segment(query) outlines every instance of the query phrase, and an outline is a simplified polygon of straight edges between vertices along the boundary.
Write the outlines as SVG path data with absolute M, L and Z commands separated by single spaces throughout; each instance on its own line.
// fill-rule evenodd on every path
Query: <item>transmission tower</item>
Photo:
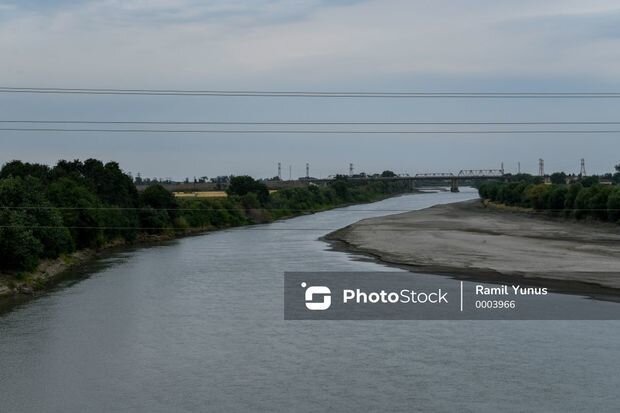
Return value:
M 281 168 L 281 164 L 282 163 L 278 162 L 277 167 L 278 167 L 278 171 L 277 175 L 279 180 L 282 180 Z
M 583 157 L 581 160 L 580 175 L 581 177 L 585 177 L 586 175 L 585 160 Z
M 306 178 L 309 178 L 310 176 L 309 171 L 309 167 L 310 169 L 309 163 L 306 163 Z
M 349 166 L 349 176 L 353 176 L 354 172 L 354 167 L 353 163 L 350 163 Z
M 544 169 L 544 161 L 541 157 L 541 159 L 539 159 L 539 176 L 543 177 L 545 176 Z

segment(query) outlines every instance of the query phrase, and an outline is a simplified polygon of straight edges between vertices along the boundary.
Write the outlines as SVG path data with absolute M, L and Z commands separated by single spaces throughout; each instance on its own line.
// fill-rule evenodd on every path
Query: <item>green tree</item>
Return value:
M 564 185 L 553 186 L 549 194 L 548 199 L 547 209 L 549 209 L 551 214 L 555 215 L 559 215 L 564 212 L 566 200 L 568 192 L 568 188 Z
M 176 211 L 179 206 L 177 200 L 173 194 L 162 186 L 158 184 L 147 187 L 142 193 L 140 199 L 143 206 L 149 206 L 153 208 L 166 210 L 176 215 Z
M 244 195 L 240 197 L 240 201 L 243 206 L 246 210 L 251 209 L 255 209 L 260 208 L 261 204 L 256 193 L 252 192 L 249 192 Z
M 103 226 L 101 216 L 101 204 L 96 195 L 85 186 L 68 177 L 63 177 L 52 183 L 48 188 L 48 196 L 50 201 L 54 206 L 61 207 L 61 212 L 64 225 L 68 227 L 74 242 L 77 249 L 96 247 L 104 242 L 102 229 L 98 228 Z
M 589 210 L 587 214 L 595 218 L 603 220 L 607 220 L 608 198 L 613 188 L 609 186 L 603 185 L 597 185 L 590 188 L 590 196 L 587 203 L 587 207 Z
M 37 178 L 44 183 L 49 178 L 50 168 L 46 165 L 26 163 L 18 160 L 14 160 L 5 164 L 0 171 L 0 179 L 10 177 L 19 177 L 24 178 L 29 176 Z
M 550 178 L 551 183 L 557 185 L 565 184 L 566 182 L 567 175 L 563 172 L 556 172 L 551 175 Z
M 147 206 L 140 209 L 140 220 L 141 230 L 147 233 L 152 234 L 160 233 L 168 228 L 172 227 L 171 219 L 166 210 L 159 210 L 149 206 Z
M 269 199 L 269 192 L 265 184 L 256 180 L 249 176 L 236 176 L 231 179 L 226 192 L 230 196 L 237 196 L 241 197 L 249 193 L 255 193 L 261 205 L 265 205 Z
M 523 206 L 524 196 L 524 192 L 528 185 L 523 182 L 509 182 L 511 183 L 500 185 L 497 195 L 498 201 L 514 206 Z
M 498 201 L 498 196 L 499 190 L 502 185 L 501 183 L 497 182 L 490 182 L 486 184 L 485 185 L 483 191 L 484 195 L 485 193 L 485 198 L 487 198 L 491 200 L 492 201 Z
M 620 164 L 618 164 L 614 166 L 615 172 L 612 176 L 613 183 L 620 184 Z
M 577 219 L 581 219 L 585 218 L 588 214 L 589 204 L 590 199 L 593 194 L 593 187 L 586 187 L 581 190 L 577 195 L 574 206 L 575 209 L 574 214 Z
M 396 177 L 397 175 L 393 171 L 389 170 L 386 170 L 381 173 L 381 177 L 387 178 L 392 177 Z
M 330 186 L 334 192 L 337 198 L 342 202 L 350 202 L 351 198 L 351 195 L 349 190 L 349 186 L 346 179 L 336 179 Z
M 620 220 L 620 188 L 616 187 L 610 192 L 608 196 L 607 206 L 608 220 L 616 222 Z
M 596 176 L 589 176 L 581 179 L 580 182 L 583 186 L 583 187 L 588 188 L 593 186 L 599 184 L 600 179 Z
M 139 195 L 132 179 L 120 169 L 119 164 L 115 162 L 109 162 L 104 165 L 99 160 L 89 159 L 84 162 L 84 173 L 85 177 L 93 182 L 97 190 L 97 194 L 104 203 L 124 207 L 134 207 L 138 206 Z
M 529 184 L 540 184 L 544 181 L 542 177 L 529 174 L 525 173 L 520 173 L 522 174 L 509 175 L 508 178 L 511 182 L 523 182 Z
M 34 237 L 42 247 L 38 253 L 38 258 L 56 257 L 60 254 L 73 250 L 73 243 L 69 231 L 64 227 L 60 213 L 54 209 L 47 199 L 42 185 L 39 179 L 30 176 L 24 177 L 11 177 L 0 180 L 0 206 L 9 213 L 4 218 L 9 231 L 5 235 L 18 241 Z M 33 260 L 30 255 L 21 262 L 30 266 Z M 14 257 L 11 262 L 18 262 Z M 26 251 L 22 249 L 18 251 Z
M 109 162 L 105 164 L 98 160 L 94 159 L 88 159 L 82 163 L 80 160 L 68 161 L 62 160 L 52 169 L 51 174 L 55 180 L 65 177 L 69 177 L 88 186 L 98 197 L 104 204 L 125 207 L 136 207 L 138 204 L 138 193 L 131 177 L 123 172 L 117 162 Z
M 31 270 L 36 267 L 43 252 L 43 245 L 33 234 L 32 226 L 34 223 L 31 217 L 27 215 L 24 211 L 4 210 L 0 210 L 0 268 L 8 270 Z
M 154 233 L 173 226 L 173 221 L 179 217 L 179 205 L 174 195 L 159 184 L 148 186 L 141 194 L 140 197 L 142 208 L 140 212 L 140 218 L 141 226 L 147 229 L 147 232 Z
M 571 184 L 568 189 L 565 200 L 565 208 L 568 210 L 573 210 L 575 207 L 575 203 L 578 195 L 584 188 L 581 183 L 577 183 L 575 184 Z
M 548 203 L 548 197 L 552 188 L 548 185 L 542 184 L 534 185 L 528 187 L 525 192 L 525 196 L 529 203 L 534 209 L 541 210 L 545 209 L 545 208 Z

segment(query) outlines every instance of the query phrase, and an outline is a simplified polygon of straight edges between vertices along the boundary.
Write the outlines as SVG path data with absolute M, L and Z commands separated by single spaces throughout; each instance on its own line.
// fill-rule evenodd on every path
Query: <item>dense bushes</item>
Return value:
M 482 184 L 479 188 L 479 193 L 482 198 L 508 205 L 529 208 L 550 213 L 557 216 L 570 216 L 578 219 L 589 218 L 617 222 L 620 218 L 620 186 L 598 184 L 596 179 L 588 179 L 586 183 L 560 184 L 529 183 L 523 182 L 490 182 Z
M 314 211 L 349 203 L 366 202 L 407 190 L 405 182 L 351 182 L 346 179 L 339 179 L 325 187 L 310 186 L 279 191 L 270 195 L 265 185 L 247 176 L 233 178 L 228 192 L 229 197 L 220 199 L 178 198 L 158 184 L 151 186 L 139 194 L 129 175 L 125 174 L 115 162 L 104 163 L 94 159 L 83 161 L 61 161 L 52 168 L 42 165 L 14 161 L 4 165 L 0 172 L 0 270 L 20 271 L 33 269 L 42 258 L 52 258 L 84 248 L 96 248 L 116 240 L 132 241 L 142 234 L 168 234 L 192 228 L 205 229 L 230 227 L 256 222 L 264 222 L 309 211 Z
M 389 195 L 408 191 L 407 182 L 365 181 L 354 182 L 341 177 L 323 188 L 312 184 L 307 187 L 282 190 L 271 194 L 269 205 L 271 214 L 275 218 L 310 211 L 314 211 L 334 207 L 339 205 L 357 203 L 370 202 Z
M 249 200 L 255 198 L 261 206 L 267 203 L 269 199 L 269 192 L 267 186 L 263 183 L 255 180 L 249 176 L 236 176 L 231 179 L 227 192 L 228 196 L 239 196 L 243 197 L 250 194 Z

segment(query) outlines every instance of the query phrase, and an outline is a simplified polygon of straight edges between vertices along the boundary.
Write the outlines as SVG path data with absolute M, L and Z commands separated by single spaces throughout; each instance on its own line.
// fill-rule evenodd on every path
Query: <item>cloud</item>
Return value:
M 0 75 L 6 84 L 23 85 L 35 84 L 151 87 L 225 84 L 232 88 L 235 84 L 333 82 L 344 79 L 363 82 L 377 77 L 402 76 L 459 76 L 530 77 L 577 76 L 616 81 L 620 68 L 618 33 L 620 11 L 614 1 L 549 0 L 545 2 L 526 0 L 517 3 L 513 1 L 381 0 L 357 1 L 278 1 L 110 0 L 73 4 L 65 3 L 44 13 L 30 7 L 14 11 L 0 23 L 0 51 L 4 57 Z
M 0 12 L 7 12 L 15 10 L 17 7 L 15 4 L 7 3 L 0 2 Z

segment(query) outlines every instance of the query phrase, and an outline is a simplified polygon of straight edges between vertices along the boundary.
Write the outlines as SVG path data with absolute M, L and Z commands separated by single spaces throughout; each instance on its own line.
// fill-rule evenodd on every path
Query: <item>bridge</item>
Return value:
M 449 181 L 451 190 L 453 192 L 459 192 L 459 181 L 470 180 L 494 180 L 501 179 L 505 176 L 504 169 L 467 169 L 465 170 L 461 170 L 458 174 L 446 173 L 428 173 L 416 174 L 415 178 L 419 180 L 429 181 Z
M 412 188 L 422 185 L 428 182 L 439 184 L 445 183 L 449 184 L 451 192 L 458 192 L 460 183 L 467 181 L 494 180 L 503 179 L 505 174 L 503 169 L 464 169 L 455 174 L 442 172 L 438 173 L 419 173 L 414 176 L 403 175 L 391 177 L 371 176 L 351 176 L 346 179 L 355 182 L 384 181 L 400 181 L 408 182 Z M 311 184 L 318 185 L 326 185 L 336 180 L 333 178 L 303 178 L 296 180 L 265 180 L 263 181 L 270 190 L 276 190 L 307 186 Z M 208 182 L 200 183 L 193 183 L 178 183 L 162 184 L 163 187 L 170 191 L 177 192 L 191 192 L 220 190 L 225 189 L 226 185 Z M 143 190 L 148 186 L 144 185 L 137 185 L 138 190 Z

